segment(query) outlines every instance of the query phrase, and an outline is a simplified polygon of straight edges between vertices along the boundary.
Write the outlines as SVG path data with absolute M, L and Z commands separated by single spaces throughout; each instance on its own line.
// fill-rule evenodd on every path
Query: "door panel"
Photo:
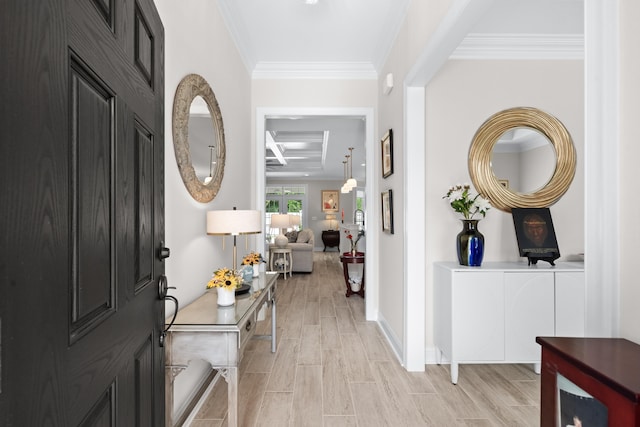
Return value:
M 71 311 L 70 342 L 91 331 L 115 309 L 114 297 L 115 293 L 111 264 L 112 245 L 111 232 L 113 202 L 111 198 L 112 130 L 115 124 L 114 109 L 115 101 L 114 96 L 93 71 L 88 68 L 73 54 L 70 59 L 70 120 L 72 124 L 70 131 L 70 160 L 71 235 L 70 248 L 72 257 L 71 276 Z
M 0 247 L 0 281 L 4 298 L 0 298 L 0 426 L 65 426 L 164 425 L 164 360 L 159 338 L 164 322 L 164 303 L 158 298 L 157 281 L 165 269 L 157 254 L 164 236 L 163 165 L 164 130 L 163 29 L 152 0 L 52 0 L 46 3 L 20 0 L 7 0 L 0 15 L 0 48 L 9 55 L 3 66 L 2 94 L 4 101 L 0 125 L 5 133 L 0 148 L 2 190 L 0 202 L 3 243 Z
M 516 272 L 514 273 L 505 273 L 505 321 L 506 351 L 505 358 L 510 361 L 535 362 L 541 360 L 541 349 L 535 340 L 537 336 L 554 336 L 554 274 L 542 273 L 530 273 Z

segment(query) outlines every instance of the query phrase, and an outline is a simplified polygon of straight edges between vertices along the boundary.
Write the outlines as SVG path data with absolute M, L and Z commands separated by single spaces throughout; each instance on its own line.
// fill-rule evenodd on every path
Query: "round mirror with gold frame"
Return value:
M 469 173 L 477 191 L 490 200 L 492 206 L 509 213 L 514 208 L 549 207 L 559 200 L 562 195 L 567 191 L 575 175 L 576 161 L 576 153 L 572 138 L 567 130 L 559 120 L 545 112 L 531 107 L 517 107 L 498 112 L 485 121 L 475 134 L 470 147 L 468 161 Z M 495 146 L 505 133 L 520 128 L 527 128 L 538 132 L 548 139 L 555 151 L 555 163 L 551 177 L 542 187 L 529 193 L 521 193 L 512 189 L 501 179 L 497 177 L 492 166 L 492 158 Z
M 179 171 L 182 179 L 190 195 L 199 202 L 206 203 L 214 199 L 218 192 L 223 178 L 226 153 L 224 129 L 221 112 L 215 96 L 210 86 L 202 76 L 195 74 L 189 74 L 182 79 L 177 88 L 174 100 L 172 120 L 174 150 Z M 205 137 L 189 138 L 190 118 L 202 120 L 202 111 L 198 111 L 198 103 L 201 99 L 205 102 L 212 124 L 213 132 Z M 207 164 L 201 172 L 199 177 L 194 164 Z M 190 146 L 199 143 L 202 147 Z M 196 129 L 192 123 L 191 130 Z M 199 156 L 196 160 L 193 155 Z

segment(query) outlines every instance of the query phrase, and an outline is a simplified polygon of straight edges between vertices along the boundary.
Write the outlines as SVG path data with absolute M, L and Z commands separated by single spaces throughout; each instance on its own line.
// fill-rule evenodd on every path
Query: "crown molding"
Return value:
M 248 72 L 251 73 L 251 72 L 255 66 L 255 61 L 251 58 L 253 58 L 250 41 L 247 37 L 248 32 L 243 30 L 242 25 L 237 23 L 230 8 L 225 1 L 217 1 L 218 8 L 223 18 L 222 19 L 234 42 L 235 42 L 238 53 Z
M 550 35 L 534 34 L 489 34 L 471 33 L 464 39 L 450 57 L 450 59 L 514 59 L 518 60 L 527 59 L 538 60 L 542 59 L 571 60 L 579 60 L 584 59 L 584 36 L 580 34 L 554 34 Z
M 372 63 L 363 62 L 258 62 L 255 67 L 252 73 L 252 79 L 369 79 L 374 80 L 378 78 L 378 74 Z

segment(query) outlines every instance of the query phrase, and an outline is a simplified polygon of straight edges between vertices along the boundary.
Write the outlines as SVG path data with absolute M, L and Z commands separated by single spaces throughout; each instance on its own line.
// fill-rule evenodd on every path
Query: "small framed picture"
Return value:
M 549 208 L 512 208 L 512 214 L 520 256 L 529 258 L 529 264 L 536 264 L 538 260 L 548 261 L 553 266 L 555 260 L 560 257 L 560 254 L 555 232 Z
M 381 141 L 382 174 L 383 178 L 386 178 L 393 174 L 393 133 L 392 129 L 390 129 L 386 132 Z
M 321 204 L 323 212 L 338 212 L 339 208 L 339 194 L 338 190 L 321 190 Z
M 390 234 L 394 234 L 393 219 L 393 203 L 392 190 L 390 189 L 380 194 L 382 202 L 381 204 L 382 208 L 382 231 Z

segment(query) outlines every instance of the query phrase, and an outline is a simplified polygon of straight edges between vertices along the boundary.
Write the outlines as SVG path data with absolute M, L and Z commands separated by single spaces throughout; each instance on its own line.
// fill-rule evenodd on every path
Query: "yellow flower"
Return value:
M 211 279 L 207 284 L 207 289 L 218 287 L 224 288 L 228 290 L 234 290 L 241 286 L 242 280 L 240 276 L 234 271 L 230 269 L 226 268 L 222 268 L 215 271 Z
M 263 259 L 261 254 L 257 252 L 251 252 L 244 257 L 242 261 L 242 265 L 253 265 L 258 264 L 261 262 L 265 262 Z

